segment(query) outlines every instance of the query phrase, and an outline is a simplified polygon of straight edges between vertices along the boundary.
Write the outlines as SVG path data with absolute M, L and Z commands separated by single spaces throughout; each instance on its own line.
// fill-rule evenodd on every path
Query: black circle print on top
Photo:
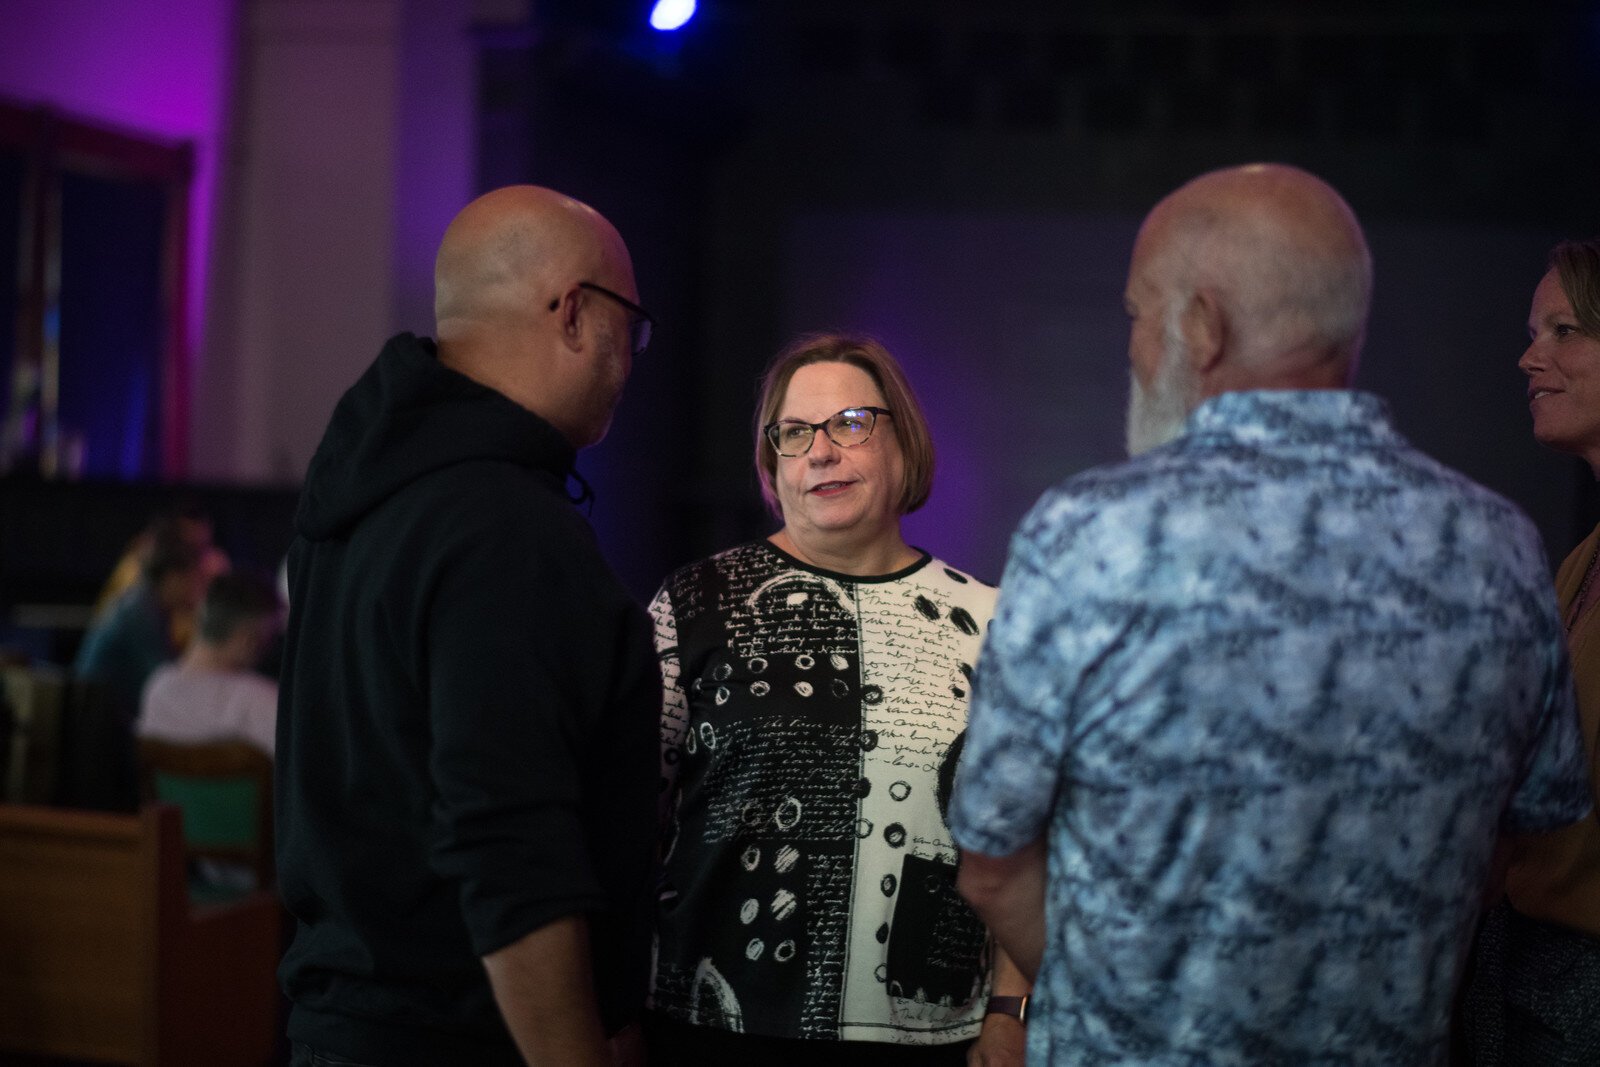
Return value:
M 984 929 L 954 889 L 955 851 L 938 799 L 949 748 L 964 728 L 970 669 L 994 603 L 994 590 L 930 560 L 888 579 L 862 580 L 808 569 L 758 542 L 688 567 L 669 578 L 653 610 L 673 652 L 685 711 L 670 744 L 681 753 L 675 788 L 676 851 L 665 874 L 682 899 L 660 913 L 654 1006 L 675 1020 L 775 1036 L 821 1039 L 880 1037 L 888 1030 L 972 1037 L 981 1025 L 986 962 Z

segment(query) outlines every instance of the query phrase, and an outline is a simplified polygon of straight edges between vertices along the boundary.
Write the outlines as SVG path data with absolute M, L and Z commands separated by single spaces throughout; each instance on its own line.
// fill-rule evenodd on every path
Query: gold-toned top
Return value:
M 1519 837 L 1513 842 L 1506 889 L 1513 906 L 1524 915 L 1600 938 L 1600 818 L 1593 813 L 1582 821 L 1556 831 Z M 1591 610 L 1569 627 L 1568 642 L 1582 733 L 1590 764 L 1592 787 L 1600 786 L 1596 779 L 1597 736 L 1600 732 L 1600 611 Z M 1555 579 L 1562 620 L 1567 622 L 1600 541 L 1599 526 L 1563 562 Z

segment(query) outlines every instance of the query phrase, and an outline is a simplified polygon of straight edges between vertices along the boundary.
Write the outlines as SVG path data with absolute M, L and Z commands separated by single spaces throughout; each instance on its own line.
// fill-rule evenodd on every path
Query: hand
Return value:
M 1022 1023 L 1013 1016 L 997 1013 L 986 1016 L 978 1038 L 967 1054 L 967 1067 L 1023 1067 L 1026 1047 L 1026 1031 Z
M 646 1049 L 641 1026 L 633 1022 L 618 1032 L 609 1040 L 608 1047 L 612 1067 L 643 1067 L 646 1063 Z

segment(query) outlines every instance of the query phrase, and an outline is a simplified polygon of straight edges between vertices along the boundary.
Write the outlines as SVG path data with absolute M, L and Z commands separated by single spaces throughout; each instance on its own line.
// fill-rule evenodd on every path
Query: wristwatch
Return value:
M 1014 1017 L 1025 1026 L 1027 1022 L 1029 996 L 991 996 L 988 1000 L 985 1015 L 998 1014 L 1008 1015 Z

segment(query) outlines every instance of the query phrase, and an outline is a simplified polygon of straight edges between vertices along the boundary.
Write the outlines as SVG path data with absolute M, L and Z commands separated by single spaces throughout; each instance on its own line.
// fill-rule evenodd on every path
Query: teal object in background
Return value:
M 209 779 L 159 773 L 154 777 L 158 799 L 176 804 L 182 809 L 185 840 L 192 847 L 228 847 L 251 848 L 257 843 L 258 807 L 261 801 L 256 783 L 247 779 Z

